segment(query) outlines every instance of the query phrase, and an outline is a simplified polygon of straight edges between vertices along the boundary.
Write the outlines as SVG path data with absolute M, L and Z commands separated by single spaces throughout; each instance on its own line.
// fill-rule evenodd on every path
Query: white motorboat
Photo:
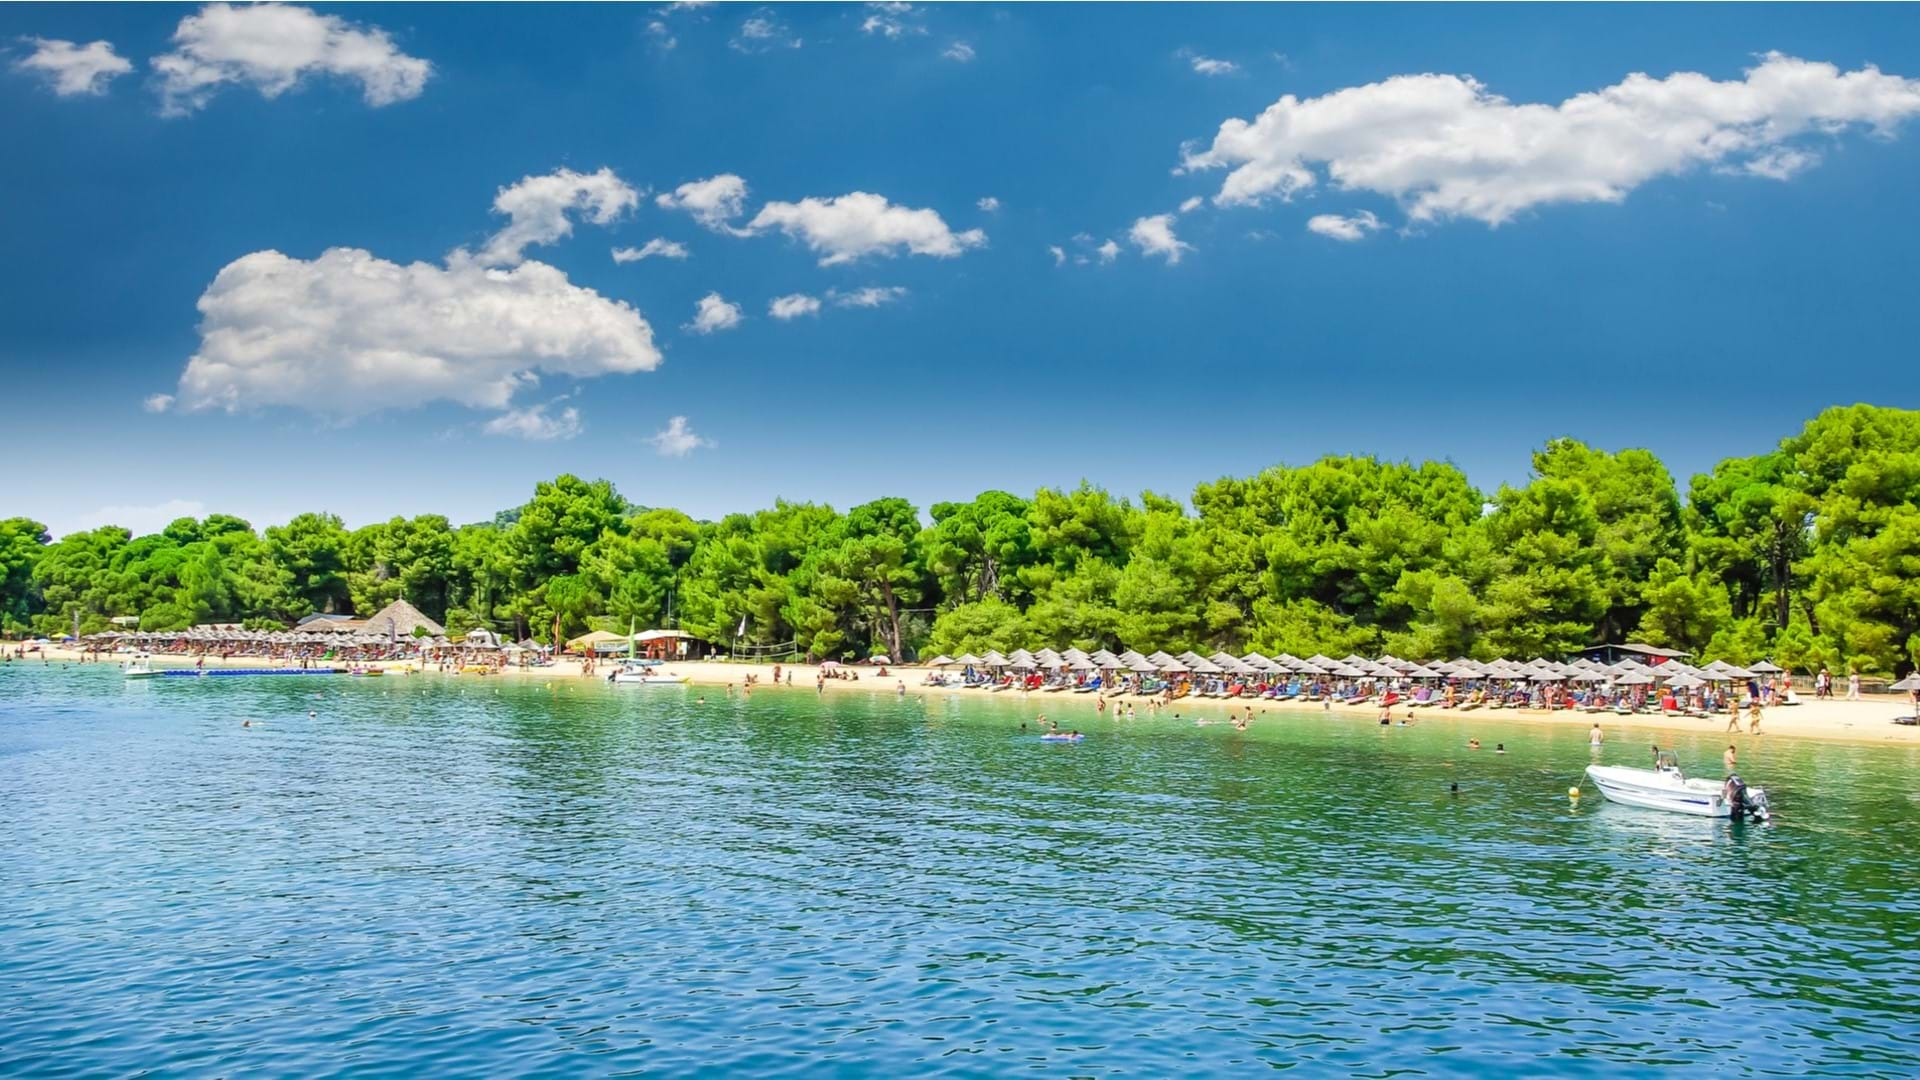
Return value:
M 1646 808 L 1711 817 L 1751 816 L 1763 822 L 1771 815 L 1763 789 L 1747 787 L 1736 774 L 1723 782 L 1684 776 L 1672 751 L 1660 751 L 1656 758 L 1656 767 L 1650 770 L 1621 766 L 1589 765 L 1585 773 L 1609 801 Z
M 662 685 L 680 685 L 688 682 L 688 676 L 673 674 L 664 670 L 659 661 L 645 660 L 628 660 L 608 676 L 608 681 L 617 684 Z
M 160 673 L 151 666 L 149 653 L 137 653 L 123 669 L 124 676 L 129 679 L 152 678 Z

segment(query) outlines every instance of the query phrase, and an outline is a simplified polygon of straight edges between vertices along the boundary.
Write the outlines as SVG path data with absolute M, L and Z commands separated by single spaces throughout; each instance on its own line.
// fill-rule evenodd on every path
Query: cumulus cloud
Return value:
M 1309 231 L 1341 241 L 1352 242 L 1364 239 L 1366 235 L 1383 227 L 1378 218 L 1370 212 L 1362 211 L 1352 215 L 1324 214 L 1312 216 L 1305 225 Z
M 282 94 L 310 76 L 332 76 L 360 83 L 365 103 L 378 107 L 416 98 L 433 70 L 428 62 L 402 53 L 383 29 L 358 26 L 337 16 L 321 15 L 305 7 L 274 3 L 238 7 L 214 2 L 180 21 L 173 36 L 174 50 L 153 59 L 152 66 L 159 75 L 163 114 L 181 115 L 202 107 L 224 84 L 248 84 L 270 99 Z
M 611 249 L 611 257 L 616 264 L 625 264 L 655 257 L 682 260 L 690 257 L 690 252 L 683 244 L 656 236 L 638 249 L 630 246 Z
M 763 53 L 779 48 L 801 48 L 804 40 L 792 34 L 790 28 L 776 18 L 770 10 L 763 9 L 756 14 L 744 20 L 740 25 L 737 33 L 729 42 L 729 47 L 739 52 L 751 54 Z
M 829 296 L 836 306 L 850 308 L 875 308 L 898 300 L 908 295 L 908 290 L 902 286 L 869 286 L 849 291 L 829 290 Z
M 1110 238 L 1095 248 L 1095 252 L 1101 264 L 1110 264 L 1116 260 L 1121 250 L 1117 242 Z M 1169 262 L 1178 261 L 1178 255 L 1177 251 L 1169 256 Z M 1185 246 L 1173 241 L 1176 248 Z
M 1048 245 L 1046 250 L 1053 257 L 1056 266 L 1062 265 L 1066 262 L 1067 256 L 1066 252 L 1062 246 L 1058 245 Z
M 1000 201 L 997 197 L 991 196 L 984 196 L 976 201 L 977 208 L 986 212 L 997 212 L 1001 207 Z
M 704 296 L 697 302 L 695 316 L 685 328 L 695 333 L 705 335 L 737 327 L 743 318 L 740 306 L 723 299 L 719 293 L 713 292 Z
M 855 192 L 827 199 L 809 197 L 797 202 L 768 202 L 747 226 L 748 233 L 775 229 L 803 242 L 820 255 L 819 264 L 825 266 L 849 262 L 870 255 L 897 255 L 902 249 L 911 254 L 950 258 L 986 243 L 986 235 L 980 228 L 954 233 L 936 211 L 893 205 L 883 196 L 864 192 Z
M 1179 212 L 1184 214 L 1193 212 L 1201 207 L 1205 200 L 1199 196 L 1193 196 L 1181 202 L 1179 206 Z
M 100 40 L 81 46 L 65 40 L 28 37 L 23 40 L 35 46 L 31 54 L 14 62 L 13 70 L 41 78 L 59 97 L 105 94 L 112 79 L 133 71 L 132 63 L 116 54 L 111 42 Z
M 1174 214 L 1161 214 L 1137 218 L 1129 230 L 1129 240 L 1146 255 L 1159 255 L 1164 257 L 1169 265 L 1178 263 L 1185 252 L 1193 250 L 1190 245 L 1178 239 L 1173 229 Z M 1103 246 L 1101 250 L 1104 261 L 1110 261 Z
M 971 44 L 963 40 L 954 40 L 941 54 L 943 58 L 960 63 L 967 63 L 976 58 L 976 51 Z
M 728 222 L 743 211 L 748 189 L 745 180 L 736 174 L 724 173 L 705 179 L 683 183 L 670 192 L 660 193 L 654 200 L 663 209 L 684 210 L 705 227 L 718 231 L 729 231 Z
M 174 395 L 163 393 L 157 393 L 147 396 L 143 401 L 142 406 L 145 412 L 156 414 L 166 412 L 174 405 L 175 399 Z
M 582 432 L 583 426 L 577 408 L 569 406 L 553 414 L 548 414 L 549 402 L 511 409 L 487 421 L 481 428 L 485 433 L 536 441 L 570 440 Z
M 686 416 L 672 416 L 666 428 L 652 435 L 647 441 L 653 444 L 658 454 L 664 457 L 685 457 L 697 448 L 714 446 L 712 441 L 698 435 L 691 429 Z
M 1193 72 L 1207 76 L 1218 76 L 1231 74 L 1239 70 L 1238 65 L 1231 61 L 1207 57 L 1200 55 L 1195 55 L 1190 58 L 1190 62 Z
M 180 405 L 188 409 L 290 406 L 343 417 L 443 400 L 480 408 L 505 409 L 517 390 L 546 373 L 582 378 L 653 370 L 662 360 L 649 324 L 633 307 L 572 284 L 561 270 L 533 260 L 511 269 L 491 269 L 457 256 L 444 267 L 426 263 L 396 264 L 355 248 L 333 248 L 308 261 L 269 250 L 249 254 L 225 266 L 199 300 L 201 342 L 178 382 Z
M 1900 122 L 1920 111 L 1920 81 L 1886 74 L 1871 65 L 1852 72 L 1771 52 L 1737 80 L 1719 81 L 1688 71 L 1657 79 L 1644 74 L 1552 104 L 1513 104 L 1470 77 L 1438 74 L 1404 75 L 1303 100 L 1286 94 L 1253 120 L 1228 119 L 1207 146 L 1185 148 L 1183 169 L 1227 169 L 1215 203 L 1238 206 L 1288 198 L 1325 180 L 1342 190 L 1373 192 L 1399 201 L 1414 222 L 1466 218 L 1497 226 L 1532 208 L 1553 203 L 1619 202 L 1643 183 L 1708 165 L 1782 179 L 1812 163 L 1800 142 L 1861 127 L 1889 137 Z
M 775 298 L 770 304 L 768 314 L 774 318 L 785 321 L 805 315 L 814 315 L 820 311 L 822 304 L 818 298 L 806 294 L 796 293 Z
M 511 264 L 520 261 L 525 246 L 551 243 L 572 234 L 571 214 L 576 212 L 594 224 L 607 225 L 638 204 L 639 193 L 606 167 L 587 175 L 563 168 L 545 176 L 528 176 L 513 185 L 499 189 L 493 205 L 494 212 L 509 216 L 510 223 L 492 237 L 478 258 L 489 264 Z
M 869 13 L 861 25 L 862 32 L 871 36 L 876 34 L 892 39 L 913 35 L 925 35 L 927 31 L 913 5 L 899 0 L 885 0 L 866 4 Z

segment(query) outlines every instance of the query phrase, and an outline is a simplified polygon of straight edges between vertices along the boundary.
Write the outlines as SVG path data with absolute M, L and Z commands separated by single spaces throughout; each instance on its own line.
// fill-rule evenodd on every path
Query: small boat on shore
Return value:
M 608 676 L 608 681 L 615 684 L 664 685 L 678 685 L 688 683 L 688 677 L 667 672 L 660 667 L 660 661 L 648 660 L 628 660 Z
M 1659 751 L 1654 770 L 1619 766 L 1591 765 L 1586 768 L 1586 775 L 1609 801 L 1645 808 L 1712 817 L 1749 817 L 1761 821 L 1770 820 L 1770 809 L 1763 789 L 1747 787 L 1737 774 L 1722 782 L 1684 776 L 1672 751 Z

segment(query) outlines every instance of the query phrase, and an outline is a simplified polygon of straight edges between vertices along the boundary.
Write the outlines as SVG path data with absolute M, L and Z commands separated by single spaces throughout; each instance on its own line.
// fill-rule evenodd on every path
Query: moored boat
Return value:
M 1750 816 L 1758 820 L 1769 820 L 1770 812 L 1763 789 L 1749 787 L 1735 774 L 1723 782 L 1685 777 L 1672 751 L 1659 751 L 1654 770 L 1621 766 L 1591 765 L 1586 768 L 1586 775 L 1609 801 L 1645 808 L 1712 817 Z

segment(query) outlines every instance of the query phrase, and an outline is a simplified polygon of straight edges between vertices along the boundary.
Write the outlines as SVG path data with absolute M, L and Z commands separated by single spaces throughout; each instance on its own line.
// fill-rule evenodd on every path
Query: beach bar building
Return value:
M 1652 646 L 1641 643 L 1620 643 L 1593 646 L 1581 651 L 1580 655 L 1586 659 L 1609 665 L 1624 659 L 1631 659 L 1643 664 L 1654 665 L 1670 660 L 1683 660 L 1691 656 L 1689 652 Z

